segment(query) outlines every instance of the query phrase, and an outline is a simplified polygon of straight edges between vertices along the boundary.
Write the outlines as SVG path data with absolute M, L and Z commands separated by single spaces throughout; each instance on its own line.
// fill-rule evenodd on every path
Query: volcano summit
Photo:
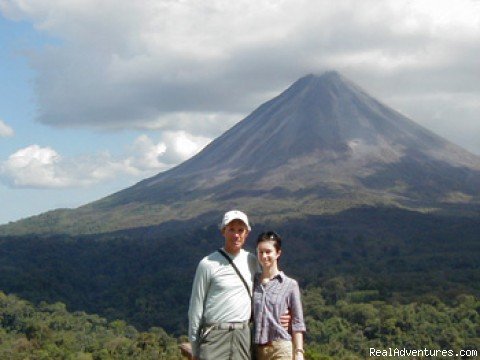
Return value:
M 378 101 L 337 72 L 328 72 L 320 76 L 308 75 L 298 80 L 277 97 L 265 103 L 190 159 L 171 169 L 105 198 L 73 210 L 57 210 L 0 227 L 0 234 L 43 233 L 94 233 L 159 224 L 171 220 L 186 220 L 211 215 L 215 219 L 226 209 L 239 206 L 258 220 L 277 220 L 288 217 L 296 218 L 312 214 L 332 213 L 353 207 L 385 205 L 421 210 L 440 210 L 458 206 L 466 208 L 480 204 L 480 158 L 440 137 Z

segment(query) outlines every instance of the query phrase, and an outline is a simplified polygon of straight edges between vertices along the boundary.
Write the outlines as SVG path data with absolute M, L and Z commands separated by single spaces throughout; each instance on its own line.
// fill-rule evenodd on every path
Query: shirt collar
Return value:
M 272 278 L 271 279 L 271 280 L 278 279 L 279 282 L 283 282 L 284 281 L 286 276 L 285 275 L 283 272 L 284 271 L 279 271 L 279 273 Z
M 281 282 L 283 282 L 285 280 L 286 276 L 283 271 L 279 271 L 279 273 L 270 280 L 277 279 Z M 257 279 L 258 280 L 259 280 L 262 274 L 261 272 L 257 273 L 255 275 Z
M 285 275 L 283 272 L 284 271 L 279 271 L 279 273 L 273 278 L 277 278 L 282 282 L 284 281 L 286 276 Z

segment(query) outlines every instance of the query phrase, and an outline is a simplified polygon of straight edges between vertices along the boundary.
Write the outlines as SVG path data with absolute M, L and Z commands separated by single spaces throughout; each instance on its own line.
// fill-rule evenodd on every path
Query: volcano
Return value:
M 261 221 L 301 217 L 307 215 L 331 213 L 359 206 L 392 206 L 424 211 L 444 211 L 448 209 L 467 209 L 480 204 L 480 158 L 424 128 L 400 113 L 383 104 L 337 72 L 332 71 L 319 76 L 309 75 L 298 80 L 278 96 L 260 106 L 248 116 L 208 145 L 198 154 L 174 168 L 142 181 L 131 187 L 76 209 L 53 211 L 0 227 L 0 234 L 43 233 L 92 233 L 155 225 L 172 220 L 194 220 L 209 214 L 216 219 L 227 209 L 235 207 L 241 208 Z

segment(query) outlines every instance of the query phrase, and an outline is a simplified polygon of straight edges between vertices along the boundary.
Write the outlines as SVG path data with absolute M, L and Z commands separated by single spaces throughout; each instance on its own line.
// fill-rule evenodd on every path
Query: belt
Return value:
M 260 344 L 258 344 L 256 345 L 260 347 L 267 346 L 272 346 L 273 344 L 270 340 L 269 342 Z
M 222 323 L 206 324 L 204 327 L 211 330 L 230 330 L 228 331 L 244 329 L 249 327 L 249 323 L 248 321 L 246 322 L 230 322 Z
M 257 344 L 258 347 L 266 347 L 273 346 L 277 343 L 284 342 L 284 341 L 289 342 L 289 340 L 286 340 L 281 339 L 277 340 L 269 341 L 265 343 Z

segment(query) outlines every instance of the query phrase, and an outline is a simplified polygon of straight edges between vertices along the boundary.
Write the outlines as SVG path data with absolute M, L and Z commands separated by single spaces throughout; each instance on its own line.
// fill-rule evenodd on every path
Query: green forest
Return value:
M 15 296 L 0 292 L 0 359 L 23 360 L 47 360 L 54 359 L 77 360 L 139 359 L 182 359 L 176 340 L 160 328 L 153 328 L 145 332 L 140 332 L 122 320 L 117 320 L 110 322 L 101 317 L 80 312 L 68 312 L 65 305 L 61 303 L 48 304 L 43 302 L 35 306 L 30 303 Z
M 433 296 L 425 298 L 420 302 L 405 304 L 389 304 L 382 301 L 368 300 L 377 296 L 373 291 L 348 292 L 333 304 L 328 304 L 319 288 L 314 287 L 303 291 L 303 299 L 308 332 L 306 338 L 306 358 L 313 360 L 342 359 L 364 359 L 369 357 L 371 349 L 383 350 L 394 349 L 451 351 L 456 355 L 463 349 L 468 356 L 449 356 L 443 357 L 419 356 L 415 359 L 449 358 L 462 359 L 473 359 L 480 346 L 480 300 L 472 295 L 458 295 L 449 306 Z M 139 331 L 122 320 L 108 321 L 102 317 L 81 312 L 68 312 L 64 303 L 50 304 L 43 302 L 36 306 L 15 296 L 0 292 L 0 359 L 21 359 L 42 360 L 55 359 L 78 360 L 141 359 L 182 359 L 178 345 L 187 338 L 183 336 L 175 338 L 167 334 L 162 328 L 155 327 L 145 331 Z M 406 357 L 377 356 L 381 359 L 405 359 Z

